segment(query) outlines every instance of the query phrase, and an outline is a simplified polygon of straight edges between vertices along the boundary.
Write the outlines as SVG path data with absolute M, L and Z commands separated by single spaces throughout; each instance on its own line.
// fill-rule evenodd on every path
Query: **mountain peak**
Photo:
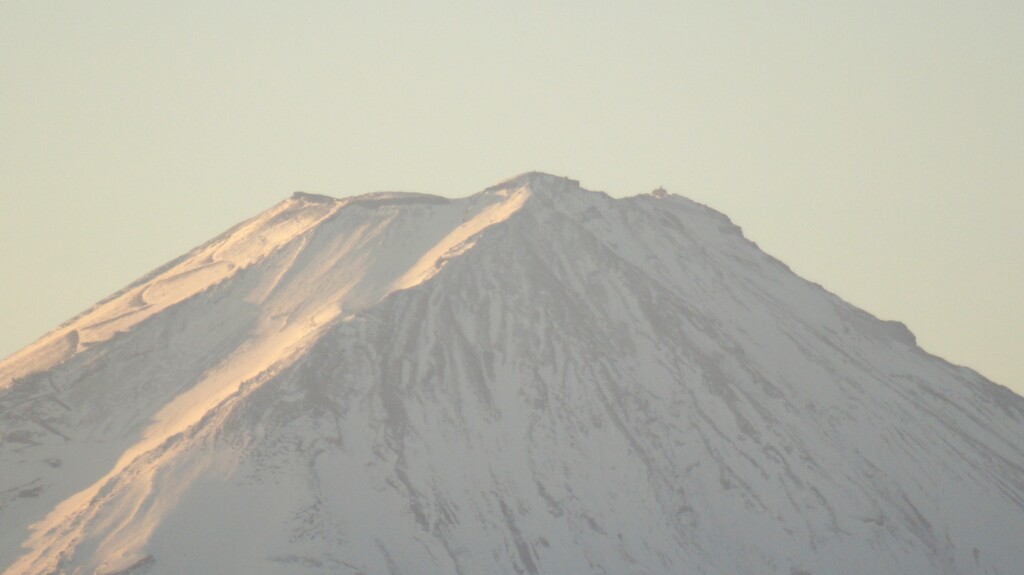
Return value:
M 528 187 L 533 191 L 544 192 L 557 192 L 575 190 L 580 190 L 580 182 L 567 177 L 536 171 L 526 172 L 505 180 L 495 185 L 489 187 L 484 191 L 507 190 Z
M 63 572 L 114 573 L 720 573 L 780 572 L 1015 573 L 1024 562 L 1024 399 L 976 374 L 923 353 L 902 323 L 884 322 L 796 275 L 748 241 L 724 215 L 679 196 L 651 193 L 616 200 L 561 176 L 529 171 L 464 199 L 386 191 L 339 199 L 301 192 L 154 271 L 0 364 L 0 570 L 9 575 Z

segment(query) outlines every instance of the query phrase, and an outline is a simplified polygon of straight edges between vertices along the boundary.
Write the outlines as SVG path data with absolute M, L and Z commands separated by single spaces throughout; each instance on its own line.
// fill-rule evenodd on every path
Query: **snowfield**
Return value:
M 6 574 L 321 573 L 325 574 L 518 573 L 694 574 L 783 573 L 1018 574 L 1024 565 L 1024 399 L 974 373 L 922 351 L 905 325 L 875 318 L 800 277 L 752 243 L 723 214 L 663 191 L 617 200 L 562 177 L 530 172 L 461 200 L 418 194 L 380 193 L 341 199 L 300 193 L 137 281 L 0 363 L 0 571 Z

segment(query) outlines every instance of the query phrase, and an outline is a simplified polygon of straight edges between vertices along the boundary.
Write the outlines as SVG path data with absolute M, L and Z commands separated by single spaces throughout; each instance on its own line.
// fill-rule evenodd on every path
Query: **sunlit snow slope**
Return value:
M 725 216 L 680 197 L 661 193 L 618 199 L 582 189 L 572 180 L 531 172 L 464 199 L 384 192 L 339 200 L 300 193 L 143 278 L 0 364 L 0 569 L 5 573 L 402 573 L 710 573 L 1021 573 L 1024 556 L 1024 399 L 976 374 L 923 352 L 903 324 L 881 321 L 800 278 L 748 241 Z

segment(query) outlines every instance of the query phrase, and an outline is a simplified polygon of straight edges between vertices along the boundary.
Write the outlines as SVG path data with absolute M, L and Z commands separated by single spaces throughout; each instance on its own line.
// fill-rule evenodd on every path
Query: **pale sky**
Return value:
M 5 357 L 139 276 L 299 190 L 343 197 L 378 190 L 408 190 L 462 197 L 523 171 L 539 170 L 580 179 L 583 186 L 625 197 L 661 186 L 725 212 L 758 244 L 802 275 L 879 317 L 906 322 L 925 349 L 1024 394 L 1024 4 L 1018 1 L 716 2 L 504 2 L 32 1 L 0 0 L 0 356 Z

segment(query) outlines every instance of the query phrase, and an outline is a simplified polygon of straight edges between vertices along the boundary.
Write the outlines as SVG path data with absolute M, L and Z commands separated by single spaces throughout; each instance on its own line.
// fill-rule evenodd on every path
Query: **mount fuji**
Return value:
M 565 178 L 530 172 L 461 199 L 406 193 L 377 193 L 341 199 L 299 193 L 135 282 L 0 363 L 0 572 L 8 575 L 237 573 L 360 574 L 679 574 L 785 573 L 1014 574 L 1024 567 L 1024 398 L 922 350 L 904 324 L 878 319 L 796 275 L 749 240 L 726 216 L 663 190 L 618 200 Z

